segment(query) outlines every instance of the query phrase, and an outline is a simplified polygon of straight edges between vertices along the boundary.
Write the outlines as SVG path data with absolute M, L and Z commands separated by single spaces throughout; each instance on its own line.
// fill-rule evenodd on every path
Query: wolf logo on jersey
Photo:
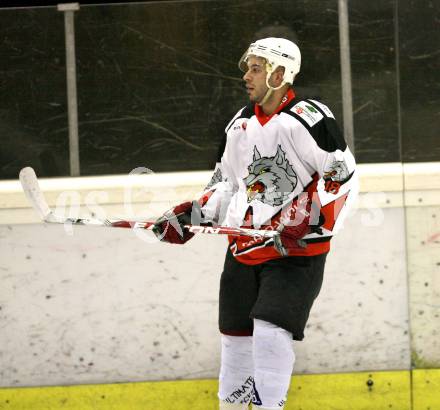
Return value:
M 221 168 L 217 168 L 212 177 L 211 180 L 205 188 L 206 191 L 216 184 L 222 181 L 223 179 Z
M 324 171 L 324 177 L 323 175 L 324 180 L 330 180 L 338 182 L 344 182 L 349 177 L 349 173 L 348 168 L 345 162 L 343 161 L 339 161 L 335 160 L 330 167 L 330 169 Z
M 254 148 L 253 162 L 248 167 L 249 175 L 243 179 L 247 189 L 247 193 L 248 203 L 254 200 L 257 200 L 269 205 L 276 206 L 282 205 L 284 202 L 294 190 L 297 184 L 298 180 L 297 176 L 292 166 L 286 158 L 286 154 L 279 144 L 276 153 L 273 157 L 262 157 L 255 145 Z

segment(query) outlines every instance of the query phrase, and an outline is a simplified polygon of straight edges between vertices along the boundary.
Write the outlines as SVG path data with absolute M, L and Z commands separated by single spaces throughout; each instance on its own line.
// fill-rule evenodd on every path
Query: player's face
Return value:
M 258 103 L 262 101 L 268 89 L 266 82 L 266 77 L 267 73 L 265 60 L 263 58 L 254 56 L 250 56 L 247 61 L 248 70 L 243 77 L 248 95 L 251 102 Z

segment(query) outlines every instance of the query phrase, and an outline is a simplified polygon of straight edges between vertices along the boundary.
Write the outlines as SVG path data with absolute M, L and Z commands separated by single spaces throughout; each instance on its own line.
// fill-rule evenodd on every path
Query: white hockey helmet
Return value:
M 284 67 L 285 70 L 283 80 L 283 84 L 287 83 L 292 84 L 296 75 L 299 74 L 301 62 L 301 54 L 297 45 L 291 41 L 281 38 L 270 37 L 268 38 L 260 39 L 250 45 L 239 61 L 239 67 L 241 71 L 245 72 L 248 70 L 247 61 L 250 56 L 256 56 L 264 58 L 268 64 L 266 68 L 268 73 L 267 79 L 267 83 L 270 76 L 277 67 Z

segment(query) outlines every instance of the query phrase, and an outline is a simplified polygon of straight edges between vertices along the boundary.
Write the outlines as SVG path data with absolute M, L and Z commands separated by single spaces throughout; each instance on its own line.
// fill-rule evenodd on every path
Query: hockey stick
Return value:
M 74 225 L 85 225 L 142 229 L 151 230 L 155 223 L 151 221 L 133 221 L 121 219 L 76 218 L 67 218 L 63 216 L 57 215 L 50 209 L 39 186 L 38 180 L 34 171 L 31 167 L 27 167 L 20 170 L 19 178 L 24 192 L 28 200 L 41 219 L 47 223 L 53 223 L 62 224 L 66 223 Z M 183 226 L 193 233 L 218 234 L 224 234 L 236 236 L 255 236 L 267 238 L 272 238 L 279 235 L 278 231 L 270 230 L 262 230 L 243 228 L 236 228 L 221 226 L 185 225 Z

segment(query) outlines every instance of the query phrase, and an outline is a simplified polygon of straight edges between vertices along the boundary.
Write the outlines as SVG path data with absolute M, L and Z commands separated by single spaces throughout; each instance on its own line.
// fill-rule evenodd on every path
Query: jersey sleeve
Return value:
M 226 214 L 231 198 L 237 189 L 232 182 L 232 180 L 229 175 L 227 162 L 222 158 L 221 162 L 217 162 L 212 176 L 210 181 L 205 188 L 201 198 L 199 200 L 204 217 L 204 221 L 214 223 L 220 224 Z
M 321 209 L 321 223 L 327 232 L 333 234 L 339 229 L 349 209 L 352 205 L 358 193 L 358 179 L 355 159 L 346 142 L 332 113 L 326 105 L 314 100 L 305 100 L 292 108 L 293 116 L 298 120 L 293 130 L 292 140 L 294 148 L 305 167 L 309 170 L 310 174 L 317 173 L 319 177 L 319 181 L 313 203 Z
M 238 112 L 226 127 L 224 137 L 221 142 L 218 151 L 216 165 L 211 180 L 205 188 L 202 196 L 199 201 L 206 222 L 221 223 L 225 216 L 231 199 L 234 194 L 238 190 L 238 186 L 234 177 L 234 172 L 230 160 L 230 145 L 227 136 L 229 130 L 236 120 L 240 117 L 246 107 L 238 111 Z

